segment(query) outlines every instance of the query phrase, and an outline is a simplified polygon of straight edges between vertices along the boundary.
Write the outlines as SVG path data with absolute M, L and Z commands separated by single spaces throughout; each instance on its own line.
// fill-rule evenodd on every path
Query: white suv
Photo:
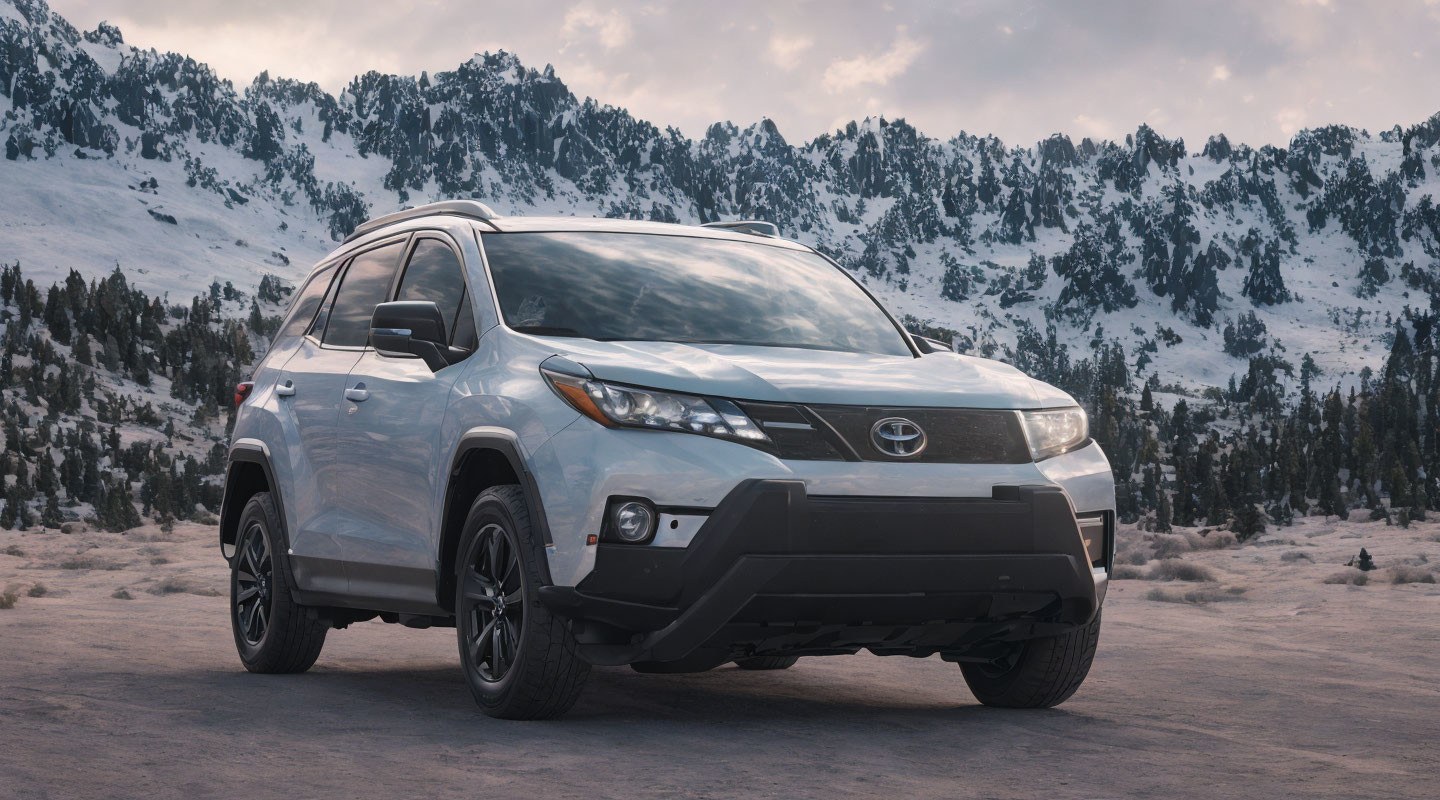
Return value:
M 1110 467 L 1073 398 L 1002 363 L 958 355 L 908 332 L 846 271 L 810 248 L 780 238 L 767 222 L 697 227 L 618 220 L 499 217 L 480 203 L 452 200 L 367 222 L 312 271 L 252 379 L 240 386 L 219 538 L 232 570 L 232 623 L 242 662 L 254 672 L 301 672 L 315 662 L 328 629 L 376 617 L 414 627 L 455 626 L 464 673 L 482 710 L 506 718 L 555 717 L 574 704 L 591 665 L 629 665 L 641 672 L 699 671 L 734 661 L 744 669 L 783 669 L 803 655 L 932 655 L 957 663 L 981 703 L 1015 707 L 1055 706 L 1075 692 L 1092 662 L 1113 548 L 1114 491 Z

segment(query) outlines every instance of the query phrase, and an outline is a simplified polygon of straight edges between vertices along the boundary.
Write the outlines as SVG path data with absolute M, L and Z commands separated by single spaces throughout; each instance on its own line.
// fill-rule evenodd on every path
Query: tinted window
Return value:
M 912 355 L 896 327 L 874 301 L 837 267 L 816 254 L 758 243 L 676 236 L 581 232 L 484 234 L 484 246 L 505 321 L 512 329 L 537 335 L 572 336 L 603 340 L 640 340 L 789 347 Z
M 276 337 L 276 341 L 286 338 L 301 335 L 314 317 L 316 310 L 324 296 L 334 274 L 332 266 L 312 275 L 293 301 L 287 317 Z
M 389 290 L 401 247 L 400 242 L 363 253 L 355 257 L 342 277 L 329 317 L 323 340 L 325 344 L 336 346 L 362 346 L 367 345 L 371 319 L 375 306 L 384 301 Z
M 457 312 L 465 293 L 465 284 L 461 265 L 458 258 L 447 245 L 437 239 L 421 239 L 413 251 L 403 277 L 396 299 L 408 301 L 431 301 L 436 303 L 445 319 L 447 334 L 453 331 Z

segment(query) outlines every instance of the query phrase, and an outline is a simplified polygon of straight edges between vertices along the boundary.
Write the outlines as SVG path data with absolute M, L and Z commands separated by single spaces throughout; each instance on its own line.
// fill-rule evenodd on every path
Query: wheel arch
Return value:
M 269 448 L 258 440 L 242 439 L 236 441 L 230 450 L 222 499 L 219 532 L 219 542 L 222 554 L 228 562 L 233 558 L 240 516 L 246 504 L 257 493 L 269 491 L 282 529 L 277 532 L 288 542 L 283 497 L 271 466 Z
M 436 600 L 440 607 L 453 610 L 455 562 L 465 521 L 476 497 L 485 490 L 494 486 L 516 484 L 521 487 L 535 534 L 536 562 L 539 566 L 543 583 L 547 585 L 551 582 L 546 549 L 552 542 L 539 491 L 516 434 L 508 429 L 484 427 L 472 429 L 462 435 L 453 455 L 447 477 L 437 549 Z

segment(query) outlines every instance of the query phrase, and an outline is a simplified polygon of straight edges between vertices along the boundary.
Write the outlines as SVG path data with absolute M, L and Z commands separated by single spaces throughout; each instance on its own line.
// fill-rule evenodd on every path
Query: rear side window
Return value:
M 322 340 L 328 346 L 365 346 L 368 341 L 371 320 L 375 307 L 385 300 L 391 284 L 403 244 L 398 242 L 356 255 L 340 280 L 340 285 L 331 309 Z
M 403 301 L 435 301 L 445 321 L 447 335 L 454 333 L 457 313 L 465 299 L 466 287 L 461 264 L 453 250 L 442 241 L 431 238 L 418 240 L 403 276 L 396 299 Z
M 316 311 L 328 288 L 335 271 L 333 264 L 313 274 L 295 298 L 285 321 L 276 336 L 276 342 L 302 334 L 315 316 Z

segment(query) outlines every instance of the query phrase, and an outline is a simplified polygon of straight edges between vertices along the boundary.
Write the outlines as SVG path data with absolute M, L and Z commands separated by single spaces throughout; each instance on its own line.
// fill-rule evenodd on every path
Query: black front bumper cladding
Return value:
M 686 548 L 600 544 L 594 570 L 576 587 L 541 587 L 540 597 L 553 612 L 570 618 L 583 657 L 595 664 L 686 661 L 716 663 L 753 653 L 844 653 L 866 648 L 878 654 L 941 655 L 958 660 L 993 658 L 1008 642 L 1056 634 L 1090 621 L 1098 607 L 1094 574 L 1069 501 L 1056 485 L 995 486 L 991 498 L 916 498 L 807 495 L 803 481 L 750 479 L 724 498 Z

